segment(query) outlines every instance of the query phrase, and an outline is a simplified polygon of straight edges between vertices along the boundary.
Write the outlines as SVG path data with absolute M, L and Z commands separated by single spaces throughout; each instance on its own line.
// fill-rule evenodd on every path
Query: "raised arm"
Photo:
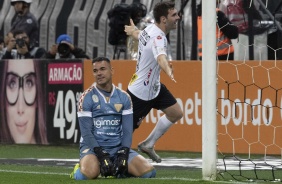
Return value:
M 140 31 L 135 25 L 132 19 L 130 19 L 130 23 L 129 27 L 128 25 L 125 25 L 125 30 L 124 28 L 125 33 L 129 36 L 131 36 L 135 39 L 138 40 L 138 36 L 140 32 Z

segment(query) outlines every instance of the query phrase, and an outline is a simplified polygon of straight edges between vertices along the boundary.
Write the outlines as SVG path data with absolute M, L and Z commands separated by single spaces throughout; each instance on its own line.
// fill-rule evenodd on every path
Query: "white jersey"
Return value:
M 157 57 L 162 54 L 167 55 L 167 39 L 165 33 L 159 28 L 154 24 L 147 27 L 139 33 L 138 58 L 137 62 L 136 71 L 132 77 L 128 87 L 128 90 L 133 94 L 140 99 L 148 101 L 149 100 L 156 98 L 159 93 L 160 89 L 160 73 L 161 69 L 157 61 Z

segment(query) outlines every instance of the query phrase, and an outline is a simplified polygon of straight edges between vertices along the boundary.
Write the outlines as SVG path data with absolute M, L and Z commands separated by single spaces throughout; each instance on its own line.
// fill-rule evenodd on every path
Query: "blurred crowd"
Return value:
M 218 60 L 233 60 L 241 51 L 238 39 L 244 45 L 251 45 L 250 34 L 247 27 L 251 25 L 248 21 L 248 14 L 251 14 L 253 19 L 252 28 L 253 43 L 257 40 L 262 40 L 262 35 L 266 34 L 267 39 L 264 44 L 268 46 L 268 51 L 265 58 L 270 59 L 281 59 L 281 46 L 277 40 L 281 39 L 281 22 L 282 18 L 278 16 L 282 11 L 282 0 L 267 2 L 267 6 L 261 8 L 258 3 L 254 2 L 253 8 L 250 8 L 250 0 L 216 0 L 217 4 L 217 30 L 216 35 L 218 42 L 217 46 L 218 50 Z M 83 49 L 76 47 L 70 35 L 64 34 L 58 36 L 55 43 L 49 48 L 45 48 L 39 47 L 39 25 L 35 17 L 30 10 L 32 0 L 10 0 L 15 11 L 15 15 L 11 23 L 11 30 L 3 37 L 0 36 L 0 59 L 16 59 L 43 58 L 50 59 L 73 58 L 90 58 Z M 121 52 L 124 52 L 124 59 L 137 60 L 137 55 L 138 45 L 137 41 L 127 36 L 124 32 L 124 25 L 128 25 L 130 17 L 133 20 L 137 28 L 141 30 L 150 24 L 154 23 L 154 19 L 152 12 L 148 11 L 146 6 L 138 1 L 133 1 L 133 4 L 120 3 L 115 5 L 108 13 L 109 24 L 108 43 L 112 45 L 114 50 L 113 59 L 119 59 Z M 202 55 L 202 29 L 201 6 L 201 0 L 195 0 L 197 5 L 195 8 L 197 12 L 197 21 L 195 22 L 197 31 L 197 37 L 191 39 L 197 39 L 197 59 L 201 61 Z M 171 57 L 171 50 L 169 45 L 168 56 L 169 60 L 176 59 Z M 187 6 L 187 2 L 181 5 Z M 179 12 L 179 15 L 183 18 L 180 11 Z M 268 18 L 263 17 L 268 14 Z M 169 34 L 167 36 L 169 41 Z
M 89 58 L 83 50 L 73 45 L 73 42 L 70 36 L 66 34 L 62 34 L 57 38 L 56 43 L 53 44 L 49 50 L 38 46 L 39 34 L 39 25 L 34 15 L 30 11 L 30 6 L 33 0 L 11 0 L 11 4 L 14 8 L 15 12 L 15 17 L 12 19 L 10 31 L 6 34 L 4 38 L 0 38 L 0 59 L 30 59 L 34 58 L 38 59 L 42 58 L 51 59 L 76 58 Z

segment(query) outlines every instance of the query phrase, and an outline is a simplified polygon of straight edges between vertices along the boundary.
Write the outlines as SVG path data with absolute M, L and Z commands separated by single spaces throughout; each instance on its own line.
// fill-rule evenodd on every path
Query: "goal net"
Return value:
M 271 181 L 282 181 L 282 79 L 282 62 L 281 54 L 282 48 L 280 42 L 282 42 L 281 33 L 281 23 L 282 1 L 242 0 L 223 0 L 216 6 L 224 12 L 229 19 L 233 19 L 237 12 L 237 19 L 233 23 L 238 25 L 240 31 L 239 38 L 232 41 L 230 47 L 234 46 L 234 60 L 227 59 L 225 60 L 217 60 L 216 73 L 217 82 L 216 92 L 217 96 L 216 107 L 217 111 L 216 115 L 217 125 L 217 179 L 243 181 L 254 181 L 258 180 Z M 238 14 L 240 11 L 239 6 L 239 2 L 247 3 L 241 13 L 244 11 L 243 20 Z M 224 28 L 217 25 L 219 30 Z M 242 26 L 242 20 L 246 27 Z M 270 37 L 276 34 L 276 37 Z

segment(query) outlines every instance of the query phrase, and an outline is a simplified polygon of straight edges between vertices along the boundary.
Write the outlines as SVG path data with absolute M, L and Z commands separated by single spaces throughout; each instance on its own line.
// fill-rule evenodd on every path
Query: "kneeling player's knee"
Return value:
M 156 170 L 154 167 L 153 169 L 148 172 L 147 172 L 140 176 L 140 178 L 154 178 L 156 175 Z
M 99 170 L 92 168 L 87 168 L 84 167 L 80 168 L 82 174 L 88 178 L 93 179 L 97 178 L 99 175 Z

